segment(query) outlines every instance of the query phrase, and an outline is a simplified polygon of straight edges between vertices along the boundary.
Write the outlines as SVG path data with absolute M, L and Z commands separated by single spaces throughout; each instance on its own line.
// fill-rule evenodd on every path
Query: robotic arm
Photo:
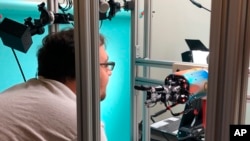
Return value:
M 204 128 L 202 124 L 200 124 L 200 114 L 202 114 L 198 107 L 199 107 L 200 101 L 202 97 L 206 96 L 207 86 L 208 72 L 206 69 L 198 68 L 193 68 L 195 69 L 190 69 L 176 72 L 167 76 L 165 79 L 164 85 L 156 86 L 155 87 L 151 86 L 135 86 L 134 89 L 148 92 L 147 93 L 147 97 L 145 103 L 149 108 L 149 104 L 156 104 L 157 102 L 161 102 L 165 104 L 166 108 L 160 111 L 153 115 L 153 117 L 160 115 L 169 110 L 173 116 L 177 116 L 183 113 L 183 119 L 180 124 L 177 138 L 181 141 L 186 141 L 190 139 L 196 141 L 201 141 L 204 137 Z M 186 104 L 186 107 L 184 111 L 179 113 L 173 113 L 170 109 L 178 104 Z M 169 107 L 167 103 L 172 103 Z

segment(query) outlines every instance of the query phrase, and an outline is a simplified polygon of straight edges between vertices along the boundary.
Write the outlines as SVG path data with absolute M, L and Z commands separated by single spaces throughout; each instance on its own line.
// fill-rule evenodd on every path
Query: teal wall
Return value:
M 17 63 L 11 49 L 3 44 L 1 38 L 0 40 L 0 79 L 1 77 L 0 84 L 0 92 L 4 90 L 4 89 L 13 85 L 17 83 L 20 83 L 24 81 L 23 79 Z M 8 1 L 0 0 L 0 14 L 2 15 L 2 19 L 1 20 L 6 17 L 7 18 L 14 20 L 22 24 L 24 23 L 24 19 L 31 17 L 34 19 L 39 19 L 40 14 L 37 8 L 37 5 L 29 3 L 21 3 L 20 1 L 16 0 Z M 26 54 L 18 51 L 15 51 L 19 60 L 21 66 L 23 70 L 25 76 L 27 80 L 30 78 L 35 77 L 37 69 L 36 52 L 38 48 L 41 44 L 41 39 L 48 33 L 46 27 L 46 32 L 42 35 L 35 35 L 32 37 L 33 43 L 32 45 Z
M 116 65 L 109 82 L 106 99 L 101 103 L 101 118 L 105 125 L 106 131 L 109 141 L 130 141 L 130 64 L 130 16 L 130 12 L 122 11 L 117 13 L 117 14 L 111 21 L 107 20 L 103 21 L 102 25 L 100 28 L 100 32 L 105 35 L 107 42 L 107 51 L 111 60 L 116 62 Z M 0 92 L 9 87 L 17 83 L 20 83 L 24 81 L 13 54 L 11 48 L 7 47 L 0 42 Z M 40 14 L 37 8 L 37 4 L 41 3 L 33 3 L 21 2 L 21 0 L 12 0 L 10 1 L 0 0 L 0 14 L 2 15 L 2 19 L 0 21 L 5 17 L 9 18 L 16 21 L 20 23 L 24 23 L 24 19 L 28 17 L 32 17 L 34 19 L 39 19 Z M 22 67 L 25 76 L 27 80 L 36 76 L 37 66 L 36 54 L 37 50 L 41 44 L 41 39 L 48 34 L 47 26 L 45 33 L 41 35 L 35 35 L 32 37 L 33 43 L 27 53 L 23 53 L 18 51 L 16 53 Z M 73 27 L 70 24 L 69 27 Z M 66 27 L 64 25 L 62 28 Z
M 125 11 L 118 13 L 111 21 L 107 20 L 103 21 L 102 25 L 99 31 L 104 34 L 107 40 L 107 49 L 110 59 L 111 60 L 117 62 L 109 82 L 106 99 L 101 103 L 101 116 L 105 123 L 105 126 L 107 130 L 107 134 L 109 141 L 125 141 L 130 141 L 130 64 L 130 57 L 131 59 L 130 52 L 130 13 Z

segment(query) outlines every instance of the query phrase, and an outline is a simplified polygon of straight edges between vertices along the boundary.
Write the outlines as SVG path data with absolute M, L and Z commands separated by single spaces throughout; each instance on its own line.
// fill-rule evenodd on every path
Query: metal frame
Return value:
M 246 94 L 247 75 L 249 60 L 249 48 L 250 42 L 246 39 L 250 37 L 249 17 L 250 13 L 250 2 L 246 0 L 239 1 L 217 0 L 212 2 L 212 14 L 210 42 L 210 47 L 211 51 L 210 57 L 208 97 L 207 116 L 207 121 L 206 140 L 229 140 L 229 124 L 239 124 L 244 122 L 245 104 Z M 98 16 L 97 9 L 98 1 L 86 0 L 74 0 L 75 15 L 75 29 L 77 70 L 77 78 L 78 87 L 77 91 L 78 135 L 78 141 L 87 141 L 100 140 L 100 136 L 99 131 L 100 127 L 99 114 L 99 91 L 98 84 L 99 80 L 97 76 L 98 68 L 97 52 L 98 52 L 96 41 L 98 38 Z M 150 1 L 144 0 L 145 25 L 144 44 L 145 48 L 144 53 L 144 57 L 149 58 L 150 44 Z M 137 17 L 138 13 L 138 1 L 135 1 L 135 12 L 131 14 L 133 17 L 132 21 L 133 26 L 132 45 L 131 53 L 134 58 L 135 54 L 134 49 L 138 44 L 138 31 L 135 30 L 138 25 Z M 131 131 L 132 135 L 131 140 L 135 141 L 138 140 L 135 104 L 137 97 L 133 95 L 131 99 L 133 108 L 131 116 L 133 119 L 131 127 Z M 146 119 L 144 125 L 146 123 L 143 140 L 148 141 L 150 138 L 148 120 Z M 135 75 L 134 60 L 132 57 L 131 62 L 132 82 L 131 84 L 133 88 Z M 144 77 L 149 77 L 149 71 L 146 67 L 144 70 Z M 144 116 L 147 117 L 148 111 L 144 110 Z M 235 52 L 236 44 L 238 52 Z M 130 92 L 134 94 L 134 89 Z
M 250 36 L 250 17 L 249 19 L 250 11 L 250 2 L 247 0 L 236 1 L 226 0 L 212 0 L 211 26 L 210 39 L 209 75 L 207 100 L 206 133 L 205 140 L 212 141 L 224 141 L 229 140 L 230 134 L 229 130 L 230 124 L 244 124 L 245 120 L 246 103 L 248 74 L 249 61 L 250 41 L 248 40 Z
M 212 2 L 211 30 L 210 39 L 209 82 L 207 104 L 207 115 L 206 134 L 206 140 L 229 140 L 229 124 L 244 124 L 245 120 L 246 101 L 247 97 L 246 93 L 247 91 L 247 84 L 249 61 L 250 43 L 249 39 L 250 35 L 250 18 L 246 15 L 250 15 L 250 2 L 246 0 L 239 1 L 217 0 Z M 144 57 L 149 59 L 145 60 L 140 60 L 135 64 L 145 65 L 145 64 L 158 66 L 158 64 L 163 62 L 142 62 L 144 61 L 148 61 L 150 58 L 149 54 L 150 48 L 150 8 L 150 1 L 145 1 L 144 10 L 144 19 L 145 17 L 144 26 L 145 35 L 144 38 Z M 149 130 L 147 110 L 143 109 L 144 125 L 145 130 L 143 130 L 143 141 L 150 141 L 150 132 Z M 139 80 L 145 83 L 150 82 L 159 83 L 145 78 L 149 78 L 149 70 L 144 67 L 143 78 L 135 78 L 135 81 Z
M 136 52 L 135 47 L 139 44 L 138 41 L 138 28 L 139 30 L 138 19 L 138 0 L 131 0 L 134 4 L 134 9 L 131 13 L 131 31 L 133 31 L 131 35 L 131 60 L 130 62 L 131 66 L 130 70 L 131 74 L 130 79 L 131 86 L 129 87 L 133 88 L 134 84 L 134 80 L 136 72 L 135 71 L 135 57 L 134 57 Z M 135 95 L 135 90 L 133 89 L 130 90 L 131 96 L 130 95 L 131 106 L 130 104 L 131 109 L 130 116 L 131 120 L 130 129 L 131 129 L 130 133 L 131 135 L 130 140 L 133 141 L 138 141 L 139 139 L 138 134 L 137 117 L 137 112 L 136 103 L 138 99 L 137 100 L 137 95 Z
M 99 12 L 98 1 L 94 0 L 74 0 L 74 15 L 75 25 L 74 29 L 75 33 L 75 39 L 76 67 L 77 89 L 77 117 L 78 141 L 100 141 L 100 107 L 99 84 L 99 44 Z

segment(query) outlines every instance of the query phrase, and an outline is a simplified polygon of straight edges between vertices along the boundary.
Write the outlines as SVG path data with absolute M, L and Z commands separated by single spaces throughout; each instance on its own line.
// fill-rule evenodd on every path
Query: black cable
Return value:
M 73 1 L 71 0 L 66 0 L 66 6 L 62 7 L 60 3 L 58 3 L 58 5 L 59 9 L 65 12 L 66 11 L 70 10 L 73 6 Z M 65 0 L 64 0 L 64 4 L 65 2 Z
M 156 117 L 166 112 L 167 110 L 168 109 L 164 109 L 160 111 L 159 111 L 153 115 L 150 116 L 151 121 L 154 123 L 155 123 L 154 117 Z M 150 106 L 149 104 L 148 107 L 149 108 L 151 108 L 155 106 L 156 104 L 155 102 L 154 104 Z
M 64 13 L 66 12 L 62 10 L 62 13 L 66 15 L 68 14 Z M 74 23 L 71 22 L 71 24 L 74 28 Z M 64 20 L 67 21 L 69 20 L 65 19 L 65 17 L 64 16 Z
M 59 2 L 58 5 L 59 9 L 63 12 L 62 13 L 66 15 L 66 11 L 70 10 L 73 6 L 73 4 L 72 0 L 66 0 L 66 6 L 64 7 L 63 8 Z M 74 23 L 72 23 L 71 24 L 74 28 Z M 65 2 L 65 0 L 64 0 L 64 4 Z M 65 21 L 67 21 L 66 18 Z
M 181 141 L 185 141 L 189 139 L 191 140 L 200 141 L 205 137 L 205 130 L 203 126 L 204 125 L 198 125 L 196 126 L 191 128 L 189 127 L 190 128 L 186 127 L 181 127 L 179 130 L 185 131 L 187 134 L 187 135 L 183 137 L 179 137 L 178 140 Z
M 178 116 L 179 114 L 180 113 L 177 114 L 173 113 L 171 109 L 173 107 L 177 105 L 178 104 L 173 104 L 169 106 L 168 107 L 167 103 L 164 102 L 165 109 L 163 109 L 159 111 L 153 115 L 150 116 L 151 121 L 154 123 L 155 123 L 154 117 L 156 117 L 164 113 L 168 110 L 170 110 L 171 114 L 174 116 Z
M 210 12 L 212 11 L 204 7 L 199 3 L 193 0 L 190 0 L 192 3 L 193 4 L 199 8 L 202 8 Z
M 155 121 L 152 115 L 151 114 L 150 118 L 153 123 L 155 123 Z
M 17 62 L 18 66 L 23 78 L 24 82 L 26 82 L 26 78 L 25 77 L 21 66 L 18 59 L 16 54 L 13 48 L 11 48 L 15 58 Z
M 156 121 L 152 118 L 155 117 L 156 117 L 166 112 L 167 110 L 168 109 L 164 109 L 159 111 L 153 115 L 150 116 L 152 117 L 150 117 L 152 121 L 153 122 L 154 122 Z

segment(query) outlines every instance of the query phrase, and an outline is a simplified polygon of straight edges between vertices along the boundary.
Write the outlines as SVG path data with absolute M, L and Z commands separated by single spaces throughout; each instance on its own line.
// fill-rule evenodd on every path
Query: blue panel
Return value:
M 0 41 L 0 79 L 1 77 L 0 86 L 0 92 L 9 87 L 17 83 L 25 82 L 24 81 L 24 80 L 19 69 L 18 65 L 11 48 L 7 47 L 8 46 L 3 45 L 1 38 Z M 32 19 L 39 19 L 40 12 L 38 11 L 37 4 L 40 4 L 38 3 L 24 2 L 16 0 L 6 1 L 1 0 L 0 3 L 0 14 L 2 15 L 2 19 L 4 18 L 8 18 L 15 21 L 21 23 L 19 24 L 24 24 L 24 19 L 29 18 L 27 17 L 32 17 Z M 27 80 L 33 77 L 35 77 L 37 70 L 37 63 L 36 54 L 37 50 L 41 44 L 41 40 L 48 32 L 46 27 L 45 29 L 45 33 L 42 35 L 35 35 L 32 37 L 33 43 L 26 54 L 15 50 L 18 59 L 23 70 L 24 75 L 26 79 Z
M 17 61 L 16 62 L 13 52 L 12 54 L 12 49 L 4 45 L 3 44 L 1 38 L 0 41 L 0 79 L 1 77 L 0 86 L 0 92 L 9 87 L 17 83 L 25 82 L 24 81 L 24 80 L 18 66 Z M 3 20 L 3 18 L 8 18 L 15 21 L 21 23 L 19 24 L 24 24 L 24 20 L 29 17 L 33 18 L 32 19 L 32 22 L 34 22 L 34 19 L 39 19 L 40 17 L 40 13 L 38 9 L 38 4 L 41 4 L 41 2 L 25 2 L 20 0 L 16 0 L 6 1 L 0 0 L 0 16 L 1 14 Z M 32 36 L 32 39 L 33 43 L 26 54 L 15 50 L 18 59 L 22 68 L 26 80 L 36 76 L 37 68 L 37 60 L 36 53 L 38 49 L 41 45 L 41 42 L 42 38 L 48 34 L 48 26 L 44 26 L 45 32 L 41 35 L 36 35 Z M 69 24 L 64 24 L 61 28 L 71 27 L 73 26 Z M 72 9 L 69 13 L 73 13 Z
M 29 17 L 35 18 L 39 18 L 40 13 L 39 13 L 37 4 L 38 5 L 42 2 L 27 2 L 20 0 L 0 0 L 0 14 L 4 17 L 8 17 L 10 18 L 17 17 L 21 18 L 21 22 L 25 22 L 24 21 L 23 19 Z
M 130 22 L 131 22 L 130 12 L 122 11 L 117 14 L 111 21 L 107 20 L 103 21 L 102 25 L 100 29 L 100 32 L 105 35 L 107 42 L 107 51 L 111 60 L 116 62 L 116 65 L 114 69 L 108 85 L 107 96 L 105 100 L 101 104 L 101 117 L 105 124 L 107 134 L 109 141 L 130 141 L 130 108 L 131 110 L 130 103 L 130 78 L 131 74 L 130 69 L 130 34 L 131 26 Z

